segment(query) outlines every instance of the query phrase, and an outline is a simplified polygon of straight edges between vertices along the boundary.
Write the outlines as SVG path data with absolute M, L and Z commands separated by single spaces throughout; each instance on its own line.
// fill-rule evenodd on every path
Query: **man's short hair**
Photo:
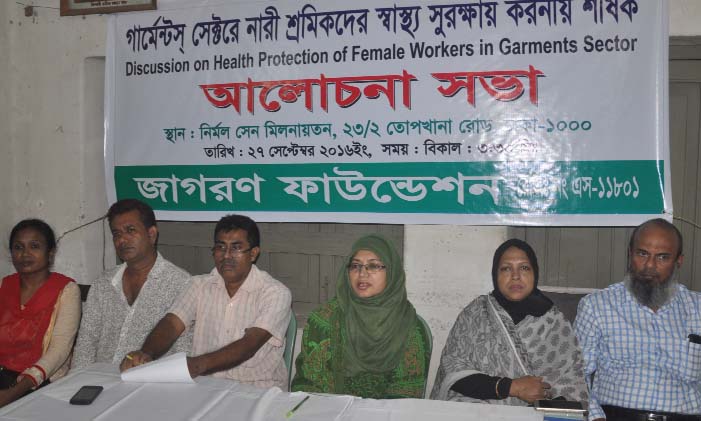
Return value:
M 251 248 L 260 246 L 260 234 L 256 222 L 247 216 L 235 214 L 230 214 L 221 218 L 216 225 L 214 235 L 214 241 L 220 232 L 227 232 L 239 229 L 247 231 L 247 240 Z
M 136 199 L 130 198 L 128 199 L 123 199 L 116 202 L 109 208 L 107 215 L 108 221 L 110 224 L 116 216 L 121 215 L 136 210 L 139 214 L 141 222 L 147 229 L 153 226 L 156 226 L 156 218 L 153 209 L 148 204 Z
M 682 235 L 678 228 L 673 224 L 662 218 L 657 218 L 646 221 L 635 228 L 631 235 L 629 243 L 629 251 L 632 251 L 634 246 L 635 241 L 640 231 L 645 228 L 649 226 L 655 226 L 662 229 L 672 232 L 676 235 L 678 243 L 678 252 L 676 258 L 679 258 L 683 253 L 683 242 Z

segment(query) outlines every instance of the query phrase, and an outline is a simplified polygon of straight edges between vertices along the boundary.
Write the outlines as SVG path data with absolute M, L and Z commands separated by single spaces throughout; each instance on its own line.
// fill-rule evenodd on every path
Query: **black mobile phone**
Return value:
M 77 405 L 88 405 L 92 403 L 103 390 L 103 386 L 82 386 L 73 396 L 70 400 L 70 404 Z
M 540 411 L 551 412 L 559 412 L 582 413 L 586 412 L 586 411 L 581 402 L 574 401 L 558 400 L 538 400 L 535 404 L 535 409 Z
M 689 334 L 688 337 L 688 341 L 692 343 L 699 344 L 701 344 L 701 336 L 697 334 Z

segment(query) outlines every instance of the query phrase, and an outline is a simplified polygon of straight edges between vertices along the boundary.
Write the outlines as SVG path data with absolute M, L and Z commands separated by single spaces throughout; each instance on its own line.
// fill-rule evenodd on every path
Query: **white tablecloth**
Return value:
M 274 389 L 260 389 L 230 381 L 205 377 L 196 378 L 196 384 L 126 383 L 121 381 L 116 366 L 97 364 L 74 373 L 0 410 L 0 420 L 49 420 L 53 421 L 104 420 L 192 420 L 293 421 L 459 421 L 473 420 L 486 421 L 543 421 L 543 416 L 532 408 L 436 401 L 415 399 L 378 400 L 314 394 L 288 419 L 285 414 L 308 394 L 301 392 L 289 393 Z M 91 405 L 84 406 L 70 405 L 67 400 L 83 385 L 102 385 L 105 389 Z

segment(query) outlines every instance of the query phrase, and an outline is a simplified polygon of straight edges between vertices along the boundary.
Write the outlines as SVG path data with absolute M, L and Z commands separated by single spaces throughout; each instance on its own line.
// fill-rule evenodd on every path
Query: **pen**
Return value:
M 303 404 L 310 398 L 310 395 L 308 395 L 300 402 L 294 407 L 289 411 L 287 412 L 286 417 L 286 418 L 290 418 L 302 405 Z

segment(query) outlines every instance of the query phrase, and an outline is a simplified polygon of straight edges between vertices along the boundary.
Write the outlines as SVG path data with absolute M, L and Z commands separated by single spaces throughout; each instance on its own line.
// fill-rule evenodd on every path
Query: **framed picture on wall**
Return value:
M 157 0 L 61 0 L 60 5 L 60 15 L 65 16 L 112 13 L 145 10 L 153 10 L 157 8 Z

